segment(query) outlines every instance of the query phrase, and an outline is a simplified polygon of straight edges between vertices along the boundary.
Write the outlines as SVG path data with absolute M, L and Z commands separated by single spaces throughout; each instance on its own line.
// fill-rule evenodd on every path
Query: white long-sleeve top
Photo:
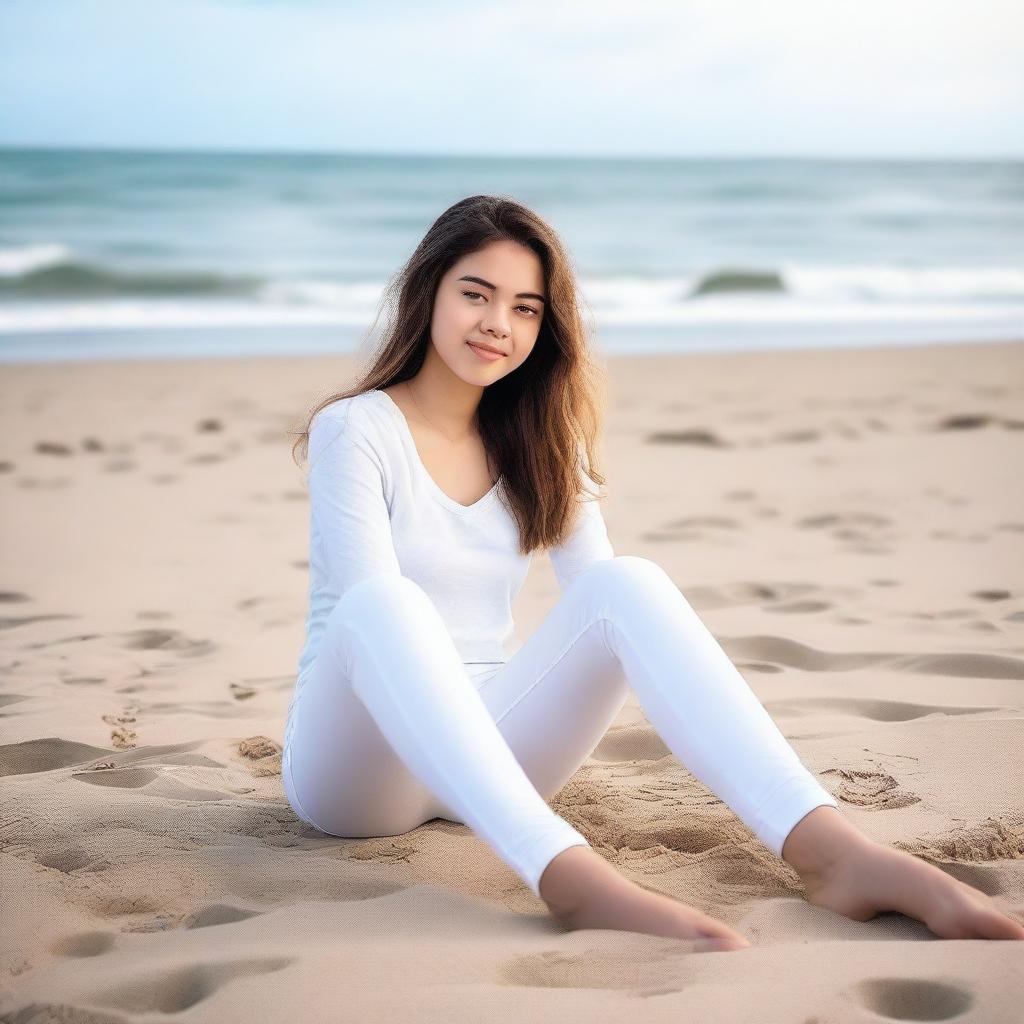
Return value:
M 480 499 L 467 507 L 449 497 L 429 474 L 421 460 L 404 413 L 383 390 L 371 390 L 330 404 L 316 414 L 310 428 L 308 448 L 309 532 L 309 596 L 305 643 L 298 664 L 298 686 L 316 656 L 326 619 L 340 597 L 358 581 L 381 572 L 401 573 L 419 584 L 435 604 L 471 677 L 496 671 L 494 666 L 509 660 L 504 645 L 513 628 L 512 604 L 526 577 L 532 556 L 519 554 L 517 526 L 500 497 L 501 479 Z M 574 528 L 564 544 L 548 551 L 561 590 L 591 563 L 614 556 L 598 501 L 583 501 Z M 598 493 L 593 479 L 584 472 L 585 484 L 592 494 Z

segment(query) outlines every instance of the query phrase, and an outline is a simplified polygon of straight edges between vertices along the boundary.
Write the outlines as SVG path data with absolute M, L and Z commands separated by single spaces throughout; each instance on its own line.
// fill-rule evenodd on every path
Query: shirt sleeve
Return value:
M 384 572 L 401 573 L 393 542 L 389 510 L 385 496 L 384 475 L 379 456 L 363 433 L 351 424 L 347 410 L 342 416 L 317 414 L 310 429 L 308 447 L 308 485 L 311 521 L 320 540 L 331 590 L 340 598 L 352 585 L 370 576 Z
M 594 563 L 615 557 L 598 501 L 589 497 L 581 501 L 575 524 L 564 543 L 549 550 L 549 556 L 561 591 L 565 590 L 572 580 Z M 586 490 L 593 496 L 599 493 L 598 486 L 584 469 L 582 471 Z

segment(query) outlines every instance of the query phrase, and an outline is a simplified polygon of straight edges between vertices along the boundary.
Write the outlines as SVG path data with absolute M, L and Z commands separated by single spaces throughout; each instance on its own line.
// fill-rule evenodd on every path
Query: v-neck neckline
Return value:
M 421 458 L 406 416 L 391 396 L 381 389 L 373 389 L 371 393 L 380 395 L 385 405 L 390 411 L 398 424 L 409 447 L 415 464 L 430 490 L 443 505 L 455 512 L 462 514 L 471 513 L 488 504 L 496 496 L 503 479 L 501 475 L 484 495 L 470 505 L 465 505 L 455 500 L 440 487 L 427 469 Z

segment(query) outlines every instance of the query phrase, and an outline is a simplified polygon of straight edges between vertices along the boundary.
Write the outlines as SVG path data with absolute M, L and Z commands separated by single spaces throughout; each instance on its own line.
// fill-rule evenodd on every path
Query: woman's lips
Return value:
M 487 361 L 494 361 L 503 357 L 503 353 L 493 352 L 478 346 L 471 342 L 467 342 L 467 344 L 475 354 L 479 357 Z

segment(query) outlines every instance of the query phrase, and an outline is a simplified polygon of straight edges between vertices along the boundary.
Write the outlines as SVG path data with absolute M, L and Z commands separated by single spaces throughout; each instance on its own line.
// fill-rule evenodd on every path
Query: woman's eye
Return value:
M 534 316 L 538 316 L 538 311 L 531 307 L 522 304 L 514 308 L 521 309 L 525 309 Z M 463 291 L 463 295 L 470 297 L 485 297 L 481 294 L 473 291 Z

